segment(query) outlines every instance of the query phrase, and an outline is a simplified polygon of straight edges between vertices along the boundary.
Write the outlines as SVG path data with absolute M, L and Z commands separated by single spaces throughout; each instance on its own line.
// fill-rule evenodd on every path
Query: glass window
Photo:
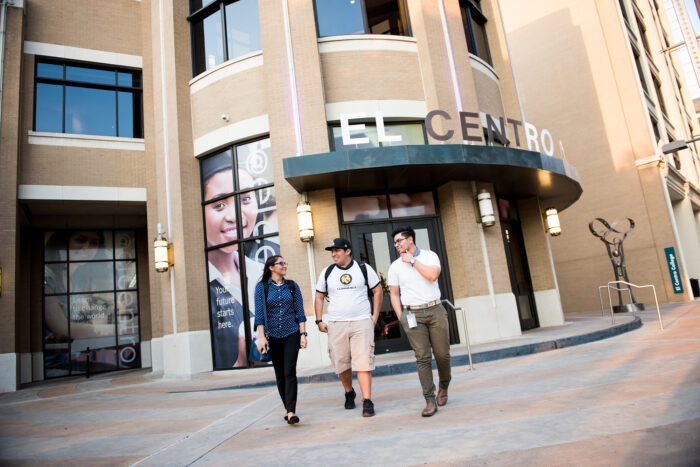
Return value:
M 409 36 L 408 21 L 404 0 L 314 0 L 315 6 L 318 36 L 323 37 L 339 35 L 364 34 L 383 34 Z
M 344 222 L 353 221 L 363 221 L 377 219 L 397 218 L 415 216 L 435 216 L 437 211 L 433 192 L 398 193 L 347 197 L 341 198 L 342 217 Z
M 354 140 L 361 138 L 368 138 L 369 142 L 344 145 L 343 142 L 341 126 L 332 126 L 332 150 L 338 150 L 368 148 L 389 146 L 412 145 L 422 145 L 426 143 L 423 124 L 419 123 L 384 123 L 384 132 L 386 136 L 392 136 L 396 135 L 401 136 L 401 141 L 379 141 L 376 125 L 372 124 L 366 123 L 363 130 L 350 129 L 350 137 Z
M 35 126 L 35 130 L 41 132 L 52 132 L 59 133 L 63 132 L 63 90 L 62 86 L 42 83 L 37 83 L 36 89 Z
M 66 66 L 66 80 L 71 81 L 77 81 L 89 83 L 104 84 L 115 84 L 116 75 L 114 69 L 110 70 L 73 66 Z
M 492 64 L 485 27 L 487 20 L 481 10 L 480 0 L 460 0 L 460 6 L 467 43 L 468 49 L 470 53 L 477 56 L 488 63 Z
M 225 7 L 226 25 L 228 52 L 229 58 L 235 58 L 260 49 L 262 48 L 261 43 L 258 12 L 258 0 L 241 0 L 230 4 Z
M 46 378 L 85 373 L 89 362 L 91 372 L 97 372 L 140 367 L 138 303 L 136 254 L 133 231 L 57 231 L 45 233 L 44 260 L 44 366 Z M 127 261 L 113 261 L 115 249 L 118 257 L 131 257 Z
M 114 68 L 79 66 L 66 63 L 49 62 L 38 59 L 36 65 L 36 84 L 34 122 L 34 131 L 61 133 L 142 138 L 142 97 L 140 72 Z
M 434 215 L 436 211 L 432 192 L 420 192 L 418 193 L 402 193 L 389 195 L 392 217 L 403 217 L 425 215 Z
M 117 136 L 116 107 L 115 92 L 106 90 L 65 86 L 65 132 L 73 134 L 86 134 L 108 136 Z
M 390 217 L 387 205 L 387 200 L 385 195 L 374 195 L 372 196 L 365 196 L 342 198 L 341 203 L 344 221 L 349 221 L 373 219 L 382 219 Z
M 194 63 L 194 74 L 197 75 L 226 61 L 246 54 L 261 49 L 261 40 L 259 23 L 258 0 L 239 0 L 235 1 L 225 0 L 198 0 L 191 3 L 192 15 L 188 18 L 192 25 L 192 32 Z
M 213 346 L 212 350 L 215 370 L 249 366 L 247 355 L 254 318 L 254 288 L 262 274 L 264 263 L 269 256 L 279 254 L 278 221 L 270 147 L 270 140 L 268 138 L 230 147 L 201 160 L 203 215 L 204 219 L 209 283 L 209 305 Z

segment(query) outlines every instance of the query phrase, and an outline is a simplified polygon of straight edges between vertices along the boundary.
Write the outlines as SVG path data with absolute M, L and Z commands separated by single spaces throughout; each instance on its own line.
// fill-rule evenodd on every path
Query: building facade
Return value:
M 686 301 L 698 295 L 697 281 L 700 276 L 700 165 L 697 142 L 673 152 L 673 142 L 687 141 L 698 135 L 698 124 L 681 68 L 672 55 L 674 49 L 663 1 L 655 0 L 528 2 L 526 7 L 521 2 L 506 0 L 501 2 L 513 60 L 513 67 L 526 115 L 548 127 L 562 138 L 566 160 L 577 167 L 585 191 L 580 200 L 561 216 L 563 234 L 552 245 L 563 305 L 566 311 L 590 310 L 600 306 L 596 288 L 615 278 L 604 245 L 589 231 L 588 223 L 599 217 L 611 222 L 619 220 L 617 237 L 629 229 L 628 217 L 636 223 L 624 243 L 629 280 L 634 284 L 654 284 L 660 302 Z M 637 299 L 653 307 L 654 297 L 649 289 L 639 292 Z M 557 34 L 558 41 L 550 41 L 551 34 Z
M 436 251 L 442 260 L 441 291 L 449 306 L 452 344 L 464 346 L 467 331 L 472 343 L 514 337 L 533 327 L 562 325 L 564 316 L 544 214 L 549 207 L 560 212 L 577 202 L 583 190 L 574 165 L 561 158 L 558 130 L 525 118 L 512 68 L 498 0 L 118 0 L 17 0 L 3 2 L 3 78 L 1 135 L 0 260 L 2 274 L 0 362 L 3 392 L 33 381 L 99 371 L 144 367 L 171 376 L 254 366 L 248 359 L 253 314 L 251 293 L 268 255 L 281 253 L 289 264 L 289 276 L 301 286 L 307 315 L 311 315 L 317 273 L 332 260 L 324 248 L 338 235 L 352 240 L 354 258 L 371 264 L 383 278 L 396 255 L 390 233 L 398 225 L 412 225 L 419 247 Z M 409 348 L 386 297 L 375 335 L 377 353 Z M 300 367 L 328 364 L 325 337 L 311 324 L 308 349 L 300 353 Z M 311 208 L 314 240 L 301 242 L 297 210 Z M 155 238 L 170 243 L 167 271 L 155 271 Z

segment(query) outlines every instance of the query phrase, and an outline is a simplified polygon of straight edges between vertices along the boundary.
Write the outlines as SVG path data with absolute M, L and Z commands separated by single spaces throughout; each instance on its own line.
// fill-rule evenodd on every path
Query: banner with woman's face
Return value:
M 204 220 L 209 270 L 210 313 L 213 348 L 214 369 L 218 369 L 247 366 L 247 354 L 248 342 L 243 324 L 249 321 L 253 334 L 254 306 L 254 289 L 262 274 L 262 266 L 269 255 L 279 254 L 279 239 L 276 235 L 278 227 L 269 138 L 228 148 L 201 161 Z

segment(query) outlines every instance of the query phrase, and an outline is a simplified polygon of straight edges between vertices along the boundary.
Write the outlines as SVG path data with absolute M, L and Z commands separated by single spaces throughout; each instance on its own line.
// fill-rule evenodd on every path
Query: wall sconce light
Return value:
M 156 238 L 153 243 L 155 263 L 155 268 L 157 272 L 167 272 L 169 268 L 172 264 L 169 260 L 169 244 L 162 229 L 162 224 L 158 223 L 157 226 L 158 233 Z
M 312 218 L 311 207 L 308 201 L 301 201 L 297 206 L 297 211 L 299 235 L 302 242 L 311 242 L 314 238 L 313 222 Z
M 561 234 L 561 227 L 558 215 L 557 209 L 553 208 L 547 208 L 545 211 L 547 231 L 551 236 L 557 236 Z
M 481 189 L 477 197 L 479 211 L 480 217 L 481 222 L 484 227 L 489 227 L 495 225 L 495 216 L 490 194 L 486 189 Z

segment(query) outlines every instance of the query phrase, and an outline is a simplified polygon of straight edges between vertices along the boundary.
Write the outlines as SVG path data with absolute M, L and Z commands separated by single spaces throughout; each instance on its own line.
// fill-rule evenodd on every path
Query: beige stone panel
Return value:
M 655 250 L 661 277 L 669 302 L 684 301 L 690 299 L 688 288 L 688 284 L 684 282 L 683 287 L 684 291 L 681 295 L 674 293 L 664 249 L 673 246 L 678 256 L 679 247 L 675 240 L 672 229 L 670 216 L 663 192 L 667 188 L 662 185 L 658 171 L 662 168 L 651 166 L 646 166 L 639 169 L 639 175 L 642 182 L 644 191 L 645 203 L 649 218 L 655 220 L 650 224 L 654 241 L 652 246 Z M 678 266 L 681 279 L 686 273 L 679 261 Z
M 472 192 L 471 182 L 461 181 L 447 183 L 438 188 L 438 198 L 440 206 L 441 220 L 445 242 L 445 250 L 449 258 L 454 258 L 450 264 L 450 275 L 453 293 L 456 300 L 467 297 L 489 295 L 479 232 L 480 225 L 477 224 Z
M 192 109 L 192 132 L 195 139 L 228 125 L 262 115 L 267 113 L 263 71 L 263 67 L 257 67 L 219 80 L 191 95 Z M 220 117 L 224 114 L 228 115 L 231 119 L 227 122 Z
M 537 198 L 522 199 L 518 203 L 518 208 L 524 240 L 526 253 L 533 290 L 534 291 L 554 289 L 555 287 L 553 272 L 551 266 L 545 228 L 542 217 L 542 212 Z
M 142 55 L 142 46 L 140 24 L 140 17 L 148 8 L 149 2 L 97 0 L 24 0 L 27 21 L 25 40 L 136 55 Z
M 138 187 L 144 187 L 146 183 L 146 177 L 150 174 L 146 171 L 144 152 L 140 151 L 128 151 L 107 149 L 63 147 L 24 144 L 23 161 L 21 168 L 21 184 L 83 186 Z
M 326 102 L 330 103 L 363 100 L 423 100 L 424 95 L 420 80 L 420 71 L 416 54 L 407 52 L 375 50 L 373 51 L 354 51 L 325 53 L 321 55 L 321 63 L 324 85 Z
M 310 315 L 313 311 L 313 301 L 307 246 L 299 240 L 296 218 L 296 206 L 302 197 L 284 179 L 282 164 L 284 158 L 293 156 L 299 152 L 305 153 L 309 150 L 304 145 L 309 139 L 302 139 L 302 147 L 297 146 L 295 128 L 300 125 L 302 136 L 307 130 L 314 134 L 325 134 L 325 112 L 315 93 L 322 95 L 318 65 L 309 62 L 312 57 L 301 55 L 301 47 L 295 46 L 295 40 L 302 44 L 315 41 L 304 36 L 312 31 L 302 31 L 296 28 L 291 30 L 295 69 L 298 113 L 305 117 L 296 121 L 294 113 L 294 101 L 288 64 L 284 11 L 281 3 L 260 1 L 259 6 L 264 62 L 264 79 L 267 107 L 275 110 L 269 112 L 270 134 L 279 227 L 281 253 L 290 265 L 288 272 L 291 278 L 297 281 L 304 295 L 305 312 Z M 303 2 L 289 3 L 289 15 L 303 15 L 309 12 L 309 5 Z M 321 152 L 327 149 L 328 139 L 327 135 L 315 147 Z M 313 216 L 319 226 L 315 200 L 311 199 Z M 321 117 L 305 119 L 306 115 L 318 112 L 320 107 Z M 309 73 L 310 81 L 306 83 L 297 74 Z
M 486 28 L 486 32 L 489 43 L 489 47 L 494 69 L 499 77 L 500 96 L 506 116 L 518 120 L 523 119 L 522 115 L 516 80 L 513 72 L 511 59 L 498 0 L 481 1 L 482 11 L 487 18 Z
M 445 7 L 445 12 L 450 41 L 459 88 L 462 101 L 462 110 L 469 112 L 476 112 L 480 110 L 481 101 L 478 96 L 478 90 L 475 85 L 475 77 L 471 65 L 461 13 L 458 2 L 443 2 Z M 442 63 L 439 68 L 434 70 L 433 73 L 442 73 Z M 500 95 L 497 101 L 497 105 L 500 105 Z M 461 133 L 458 142 L 462 142 Z
M 329 265 L 333 262 L 329 252 L 324 249 L 331 244 L 333 239 L 340 236 L 339 225 L 339 221 L 336 195 L 333 189 L 320 190 L 309 193 L 309 198 L 312 205 L 316 235 L 314 240 L 315 274 L 314 286 L 323 268 Z
M 16 194 L 18 178 L 18 169 L 20 162 L 20 148 L 19 141 L 21 105 L 20 100 L 20 81 L 23 17 L 22 9 L 9 7 L 7 11 L 3 70 L 2 117 L 2 126 L 0 130 L 0 265 L 2 269 L 2 297 L 0 301 L 0 318 L 4 322 L 0 332 L 0 354 L 16 352 L 15 331 L 16 314 L 21 311 L 17 308 L 18 300 L 17 280 L 22 272 L 20 264 L 18 235 L 17 201 Z
M 157 222 L 163 223 L 172 246 L 171 252 L 175 266 L 170 272 L 154 276 L 154 280 L 159 282 L 161 309 L 152 308 L 154 338 L 160 335 L 155 324 L 162 325 L 162 334 L 209 329 L 209 317 L 207 306 L 206 262 L 203 258 L 204 240 L 201 218 L 201 193 L 198 162 L 193 155 L 193 148 L 189 81 L 192 72 L 190 52 L 190 26 L 186 19 L 189 12 L 189 1 L 179 0 L 172 3 L 164 2 L 162 22 L 160 16 L 159 6 L 155 1 L 151 7 L 153 57 L 159 57 L 153 62 L 154 114 L 160 116 L 165 113 L 167 118 L 156 118 L 155 136 L 156 172 L 157 181 L 156 190 L 159 199 L 169 199 L 169 211 L 165 203 L 160 203 L 154 217 L 148 223 L 148 238 L 155 238 Z M 159 43 L 163 27 L 164 47 Z M 173 305 L 177 324 L 173 323 Z
M 289 0 L 289 9 L 292 46 L 296 79 L 297 97 L 299 104 L 299 119 L 301 128 L 302 148 L 304 154 L 322 153 L 329 151 L 329 141 L 325 111 L 324 81 L 321 71 L 321 62 L 318 50 L 318 40 L 316 32 L 313 0 Z
M 492 184 L 486 183 L 476 183 L 477 193 L 483 189 L 489 191 L 496 216 L 496 224 L 490 227 L 484 228 L 484 234 L 493 283 L 494 292 L 497 294 L 508 293 L 512 293 L 512 286 L 511 284 L 502 231 L 497 209 L 496 196 Z
M 503 117 L 503 106 L 501 100 L 499 85 L 490 78 L 480 71 L 476 70 L 473 73 L 473 78 L 479 105 L 479 111 L 492 115 L 494 117 Z M 507 123 L 506 121 L 506 126 L 511 127 Z
M 462 138 L 459 123 L 458 111 L 475 112 L 480 111 L 462 20 L 458 2 L 443 2 L 447 29 L 449 36 L 449 44 L 444 41 L 444 30 L 438 0 L 420 1 L 407 1 L 413 34 L 417 40 L 419 52 L 419 60 L 426 102 L 429 110 L 445 110 L 452 118 L 449 122 L 438 118 L 433 121 L 437 132 L 443 134 L 450 129 L 455 130 L 453 136 L 446 143 L 462 143 Z M 454 66 L 457 83 L 453 82 L 452 66 Z M 452 65 L 449 60 L 448 46 L 452 56 Z M 431 143 L 439 143 L 428 137 Z

